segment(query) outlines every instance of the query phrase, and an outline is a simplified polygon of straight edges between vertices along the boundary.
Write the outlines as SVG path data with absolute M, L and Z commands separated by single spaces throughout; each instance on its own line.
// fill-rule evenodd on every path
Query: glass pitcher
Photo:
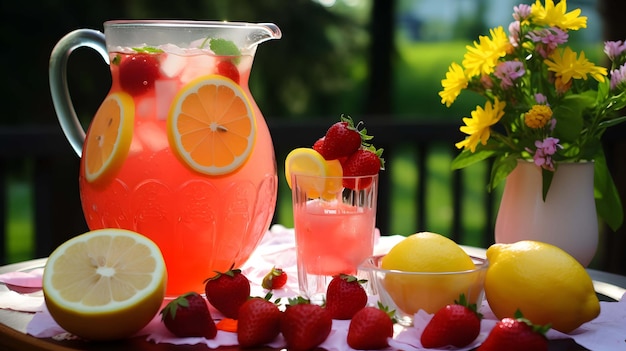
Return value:
M 276 205 L 277 184 L 276 165 L 272 140 L 266 123 L 248 88 L 248 80 L 257 44 L 282 37 L 277 25 L 200 21 L 123 21 L 104 22 L 104 34 L 96 30 L 79 29 L 64 36 L 53 49 L 50 60 L 50 88 L 58 119 L 68 140 L 81 159 L 79 181 L 82 207 L 89 229 L 124 228 L 143 234 L 157 243 L 163 253 L 168 271 L 167 296 L 175 296 L 190 291 L 203 292 L 203 281 L 217 271 L 227 271 L 231 266 L 240 267 L 249 257 L 270 225 Z M 75 113 L 68 90 L 66 68 L 70 53 L 80 47 L 89 47 L 97 51 L 110 66 L 112 81 L 111 89 L 97 111 L 85 133 Z

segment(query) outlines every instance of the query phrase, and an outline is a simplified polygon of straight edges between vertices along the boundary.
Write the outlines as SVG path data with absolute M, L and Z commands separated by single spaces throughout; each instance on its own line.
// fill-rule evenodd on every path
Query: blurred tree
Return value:
M 612 130 L 614 142 L 611 147 L 606 150 L 607 154 L 607 161 L 611 169 L 611 172 L 619 192 L 622 204 L 626 205 L 626 139 L 625 134 L 626 130 L 626 126 L 620 126 L 620 129 Z M 626 26 L 623 25 L 623 14 L 626 13 L 626 3 L 622 0 L 600 0 L 598 4 L 598 8 L 603 20 L 603 39 L 613 41 L 617 40 L 626 41 Z M 608 267 L 609 271 L 620 273 L 626 272 L 626 259 L 623 253 L 626 246 L 626 223 L 613 234 L 607 226 L 606 231 L 609 233 L 605 237 L 604 249 L 608 252 L 602 257 L 607 261 L 602 263 L 602 267 Z
M 90 28 L 102 30 L 102 22 L 111 19 L 150 18 L 244 21 L 249 22 L 275 22 L 284 33 L 282 40 L 265 43 L 258 50 L 250 84 L 255 98 L 267 117 L 291 117 L 339 114 L 346 104 L 345 97 L 348 93 L 353 103 L 363 90 L 354 79 L 352 72 L 356 64 L 365 60 L 364 53 L 368 44 L 366 29 L 354 17 L 332 11 L 312 0 L 276 0 L 254 1 L 246 0 L 178 1 L 118 0 L 105 1 L 59 0 L 40 0 L 37 6 L 29 2 L 5 1 L 0 5 L 6 20 L 0 24 L 3 54 L 0 61 L 5 69 L 1 96 L 6 113 L 2 123 L 56 123 L 49 92 L 47 70 L 49 55 L 55 43 L 65 34 L 77 28 Z M 88 122 L 110 87 L 108 69 L 96 53 L 88 49 L 75 51 L 69 63 L 68 78 L 77 113 Z M 359 110 L 359 106 L 349 106 L 353 110 Z

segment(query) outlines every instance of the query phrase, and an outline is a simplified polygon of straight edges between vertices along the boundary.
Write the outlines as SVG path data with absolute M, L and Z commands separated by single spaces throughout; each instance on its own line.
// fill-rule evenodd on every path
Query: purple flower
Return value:
M 514 6 L 514 10 L 513 17 L 516 21 L 522 21 L 529 18 L 531 13 L 531 6 L 526 4 L 521 4 L 517 6 Z
M 568 38 L 568 34 L 564 31 L 556 27 L 552 27 L 544 29 L 533 31 L 528 33 L 527 37 L 537 44 L 536 49 L 542 57 L 547 58 L 559 45 L 567 42 Z
M 536 165 L 548 170 L 554 171 L 554 165 L 552 157 L 556 152 L 558 148 L 562 150 L 563 146 L 559 144 L 559 139 L 551 137 L 548 137 L 542 141 L 540 140 L 535 141 L 535 145 L 536 149 L 533 156 L 533 160 Z M 532 153 L 532 150 L 528 149 L 526 150 Z
M 515 47 L 519 46 L 520 40 L 520 31 L 521 33 L 520 27 L 520 23 L 519 21 L 515 21 L 510 23 L 508 29 L 510 34 L 509 38 L 509 42 Z
M 534 96 L 536 103 L 542 105 L 548 105 L 547 101 L 547 97 L 543 94 L 539 93 L 536 93 Z
M 617 69 L 611 71 L 611 77 L 610 86 L 611 90 L 614 90 L 619 87 L 625 84 L 626 82 L 626 64 L 621 66 Z
M 618 41 L 606 41 L 605 44 L 604 51 L 611 61 L 613 61 L 623 53 L 626 51 L 626 43 L 620 40 Z
M 525 70 L 523 64 L 518 61 L 506 61 L 498 64 L 495 69 L 494 75 L 500 79 L 501 79 L 501 86 L 504 90 L 513 86 L 513 81 L 525 74 Z

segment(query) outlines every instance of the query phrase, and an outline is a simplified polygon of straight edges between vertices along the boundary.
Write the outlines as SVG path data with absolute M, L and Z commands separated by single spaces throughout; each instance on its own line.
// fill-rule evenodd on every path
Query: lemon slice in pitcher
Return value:
M 51 253 L 45 266 L 42 284 L 46 306 L 54 320 L 68 332 L 90 340 L 113 340 L 132 336 L 150 322 L 158 312 L 164 298 L 167 274 L 164 260 L 156 244 L 142 235 L 124 229 L 99 229 L 77 236 L 67 241 Z
M 132 97 L 126 93 L 118 92 L 107 96 L 96 113 L 90 125 L 84 148 L 84 166 L 85 176 L 88 182 L 94 182 L 106 179 L 120 167 L 125 159 L 131 144 L 133 131 L 134 117 L 134 103 Z
M 252 152 L 256 136 L 256 124 L 251 104 L 240 86 L 228 79 L 218 75 L 209 75 L 195 80 L 187 84 L 175 97 L 170 112 L 168 120 L 168 136 L 173 149 L 182 161 L 194 170 L 209 175 L 221 175 L 230 173 L 236 170 L 244 164 Z
M 343 174 L 341 163 L 337 160 L 325 160 L 321 154 L 312 148 L 296 148 L 287 155 L 285 162 L 285 177 L 290 188 L 292 188 L 292 174 L 302 174 L 315 177 L 341 177 Z M 310 178 L 301 182 L 300 186 L 306 190 L 307 196 L 313 198 L 317 197 L 330 198 L 342 190 L 342 182 L 340 178 L 332 179 L 322 179 Z

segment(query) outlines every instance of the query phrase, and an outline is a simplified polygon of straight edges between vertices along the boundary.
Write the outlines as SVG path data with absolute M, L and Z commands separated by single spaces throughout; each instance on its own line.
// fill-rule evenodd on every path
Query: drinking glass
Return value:
M 297 264 L 299 288 L 302 295 L 314 302 L 323 302 L 328 284 L 333 276 L 343 273 L 355 275 L 358 267 L 364 260 L 373 254 L 378 184 L 378 175 L 351 177 L 323 177 L 300 174 L 292 174 L 292 197 L 297 255 Z

